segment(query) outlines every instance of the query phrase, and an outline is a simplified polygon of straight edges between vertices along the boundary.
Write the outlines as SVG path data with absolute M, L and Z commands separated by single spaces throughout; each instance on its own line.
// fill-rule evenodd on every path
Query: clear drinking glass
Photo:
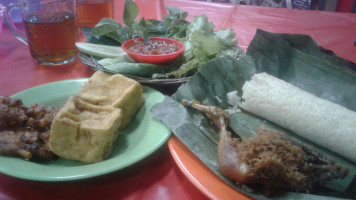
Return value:
M 1 36 L 2 28 L 2 24 L 3 16 L 5 9 L 5 8 L 1 3 L 0 6 L 0 34 Z
M 11 4 L 6 8 L 5 17 L 6 22 L 12 33 L 20 40 L 29 46 L 30 53 L 36 60 L 45 65 L 55 65 L 68 63 L 74 60 L 77 50 L 75 43 L 78 39 L 78 35 L 76 15 L 76 4 L 75 0 L 18 0 L 18 4 Z M 13 9 L 20 9 L 21 15 L 25 25 L 26 37 L 17 30 L 12 20 L 11 13 Z
M 77 0 L 77 14 L 79 27 L 86 26 L 90 27 L 94 27 L 102 18 L 114 18 L 114 0 Z

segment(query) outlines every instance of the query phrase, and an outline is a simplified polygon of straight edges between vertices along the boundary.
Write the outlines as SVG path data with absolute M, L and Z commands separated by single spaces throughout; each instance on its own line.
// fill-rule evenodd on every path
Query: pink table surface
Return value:
M 77 181 L 57 183 L 39 182 L 23 180 L 0 174 L 0 199 L 189 199 L 207 199 L 184 175 L 175 164 L 166 144 L 144 160 L 125 169 L 110 174 L 95 178 Z M 189 12 L 188 20 L 192 20 L 195 15 L 205 14 L 215 23 L 216 28 L 231 27 L 236 31 L 239 43 L 245 50 L 253 37 L 257 28 L 273 32 L 296 33 L 309 34 L 322 46 L 331 50 L 342 57 L 356 62 L 356 48 L 352 45 L 356 37 L 356 14 L 323 12 L 319 11 L 306 11 L 234 5 L 181 0 L 168 0 L 164 1 L 148 1 L 155 6 L 148 7 L 138 2 L 142 12 L 140 15 L 149 18 L 161 18 L 165 11 L 163 7 L 167 5 L 181 8 Z M 94 72 L 77 59 L 72 63 L 65 65 L 52 67 L 39 65 L 30 55 L 27 47 L 13 36 L 5 25 L 0 36 L 0 95 L 12 95 L 23 90 L 42 84 L 60 80 L 84 77 L 88 77 Z M 123 1 L 116 0 L 116 19 L 120 21 Z M 19 23 L 19 28 L 23 30 L 23 26 Z

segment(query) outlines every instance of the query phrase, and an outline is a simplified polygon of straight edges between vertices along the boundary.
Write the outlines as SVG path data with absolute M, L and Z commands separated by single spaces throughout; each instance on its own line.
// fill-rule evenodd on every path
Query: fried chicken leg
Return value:
M 263 192 L 268 196 L 280 191 L 310 192 L 314 187 L 323 185 L 332 179 L 343 178 L 349 173 L 349 169 L 343 166 L 338 164 L 333 160 L 320 154 L 310 147 L 293 140 L 286 135 L 280 132 L 269 130 L 264 127 L 260 127 L 255 137 L 242 139 L 241 143 L 238 139 L 231 137 L 231 133 L 226 128 L 230 120 L 229 115 L 219 107 L 202 105 L 195 101 L 182 100 L 182 104 L 187 107 L 191 107 L 203 113 L 210 119 L 213 124 L 219 128 L 218 160 L 222 174 L 232 180 L 241 183 L 247 184 Z
M 202 105 L 197 101 L 190 101 L 183 98 L 182 104 L 187 107 L 191 107 L 203 113 L 210 119 L 213 124 L 219 128 L 218 158 L 219 163 L 220 165 L 220 169 L 223 175 L 231 179 L 242 183 L 246 182 L 248 171 L 249 169 L 247 165 L 240 162 L 239 158 L 236 155 L 236 144 L 238 144 L 238 140 L 231 137 L 231 133 L 226 130 L 227 124 L 230 120 L 230 117 L 228 113 L 219 107 Z

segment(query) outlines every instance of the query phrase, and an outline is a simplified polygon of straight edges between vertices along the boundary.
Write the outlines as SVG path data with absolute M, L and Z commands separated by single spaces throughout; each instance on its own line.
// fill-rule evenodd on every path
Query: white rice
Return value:
M 319 145 L 337 153 L 356 163 L 356 113 L 339 105 L 317 97 L 286 82 L 265 73 L 261 73 L 253 76 L 251 81 L 246 82 L 243 88 L 243 97 L 244 101 L 241 106 L 244 109 L 286 128 L 303 137 Z
M 232 115 L 238 112 L 242 112 L 241 111 L 239 108 L 241 105 L 241 99 L 238 95 L 238 92 L 237 91 L 233 91 L 228 93 L 227 94 L 228 103 L 233 107 L 229 107 L 229 108 L 224 111 L 226 111 L 230 114 L 228 115 Z

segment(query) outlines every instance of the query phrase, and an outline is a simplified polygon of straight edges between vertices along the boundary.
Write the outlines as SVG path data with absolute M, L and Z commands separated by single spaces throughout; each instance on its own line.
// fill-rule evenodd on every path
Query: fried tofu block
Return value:
M 137 81 L 118 74 L 114 75 L 109 74 L 101 71 L 97 71 L 88 81 L 85 85 L 83 85 L 79 91 L 78 95 L 84 100 L 92 104 L 100 106 L 111 106 L 115 108 L 120 108 L 122 111 L 123 119 L 121 124 L 120 129 L 124 129 L 128 124 L 131 120 L 133 116 L 136 112 L 142 105 L 144 103 L 144 99 L 141 85 Z
M 59 156 L 68 159 L 81 161 L 85 163 L 93 163 L 101 161 L 107 158 L 111 153 L 113 145 L 117 137 L 119 129 L 123 129 L 131 120 L 134 115 L 144 102 L 143 91 L 141 85 L 136 81 L 121 75 L 113 75 L 100 71 L 98 71 L 83 85 L 76 96 L 70 98 L 54 119 L 51 127 L 49 145 L 51 150 Z
M 53 121 L 51 127 L 49 144 L 52 151 L 59 156 L 68 159 L 81 161 L 85 163 L 93 163 L 101 161 L 107 158 L 110 154 L 112 150 L 112 147 L 118 135 L 118 129 L 121 123 L 122 117 L 121 110 L 117 108 L 97 106 L 88 103 L 82 100 L 77 96 L 70 97 L 65 105 L 59 112 Z

